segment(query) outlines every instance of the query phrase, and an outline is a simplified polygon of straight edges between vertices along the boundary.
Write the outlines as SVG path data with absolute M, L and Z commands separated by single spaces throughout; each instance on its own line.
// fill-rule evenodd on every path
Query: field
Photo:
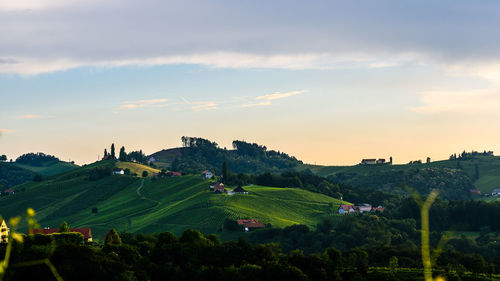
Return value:
M 27 207 L 35 208 L 41 226 L 55 228 L 63 221 L 67 221 L 71 227 L 91 227 L 96 238 L 102 237 L 112 226 L 120 231 L 151 233 L 165 231 L 171 231 L 178 234 L 189 228 L 195 228 L 207 233 L 216 233 L 222 226 L 225 218 L 237 219 L 244 218 L 256 218 L 263 222 L 282 227 L 294 224 L 305 224 L 313 228 L 325 216 L 331 213 L 331 209 L 337 209 L 342 202 L 330 197 L 294 188 L 274 188 L 258 186 L 244 187 L 249 191 L 248 195 L 215 194 L 209 190 L 207 181 L 198 176 L 187 176 L 155 179 L 130 176 L 107 176 L 94 181 L 89 180 L 89 173 L 105 166 L 114 167 L 114 162 L 104 161 L 89 165 L 37 183 L 31 182 L 16 187 L 17 194 L 0 198 L 0 213 L 6 218 L 24 213 Z

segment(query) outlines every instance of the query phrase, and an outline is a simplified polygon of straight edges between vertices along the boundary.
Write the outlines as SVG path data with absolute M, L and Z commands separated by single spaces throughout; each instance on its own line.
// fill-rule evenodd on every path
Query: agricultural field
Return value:
M 165 231 L 171 231 L 178 234 L 189 228 L 198 229 L 206 233 L 214 233 L 220 230 L 226 218 L 235 219 L 252 218 L 280 227 L 296 224 L 303 224 L 313 227 L 325 216 L 331 215 L 343 202 L 327 196 L 295 188 L 274 188 L 259 186 L 244 187 L 249 191 L 248 195 L 215 194 L 209 190 L 208 181 L 194 175 L 157 179 L 132 176 L 106 176 L 96 179 L 90 175 L 105 168 L 110 169 L 115 165 L 115 161 L 101 161 L 40 182 L 31 182 L 16 187 L 16 194 L 0 198 L 0 214 L 7 218 L 24 213 L 29 206 L 37 211 L 37 219 L 42 227 L 57 228 L 62 221 L 68 222 L 71 227 L 91 227 L 95 237 L 99 239 L 112 227 L 120 231 L 151 233 Z M 149 167 L 137 164 L 117 163 L 121 167 L 130 167 L 144 169 Z
M 36 166 L 14 163 L 13 164 L 13 165 L 26 169 L 43 176 L 51 176 L 61 174 L 79 167 L 79 166 L 69 162 L 57 161 L 58 162 L 54 162 L 46 163 L 41 166 Z

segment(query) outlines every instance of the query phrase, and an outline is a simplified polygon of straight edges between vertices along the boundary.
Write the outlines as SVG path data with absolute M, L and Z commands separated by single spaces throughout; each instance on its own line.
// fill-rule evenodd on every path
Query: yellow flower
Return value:
M 23 241 L 23 236 L 21 234 L 17 233 L 13 233 L 12 236 L 13 239 L 20 243 L 24 242 Z
M 36 213 L 34 209 L 30 208 L 28 208 L 27 211 L 27 216 L 31 217 L 35 216 Z
M 21 219 L 20 217 L 12 217 L 14 218 L 10 218 L 9 223 L 12 226 L 17 226 L 19 223 Z
M 438 281 L 446 281 L 446 279 L 444 277 L 440 276 L 437 277 L 433 280 Z

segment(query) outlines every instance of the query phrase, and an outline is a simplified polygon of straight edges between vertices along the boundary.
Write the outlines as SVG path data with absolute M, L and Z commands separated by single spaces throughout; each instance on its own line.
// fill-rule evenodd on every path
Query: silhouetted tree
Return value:
M 228 170 L 226 161 L 224 161 L 222 165 L 222 174 L 223 182 L 226 182 L 228 178 Z
M 113 227 L 106 235 L 105 238 L 105 245 L 121 245 L 122 243 L 122 242 L 121 238 L 117 232 Z
M 60 233 L 64 233 L 69 232 L 69 224 L 68 226 L 67 222 L 63 221 L 60 225 L 58 231 Z
M 127 161 L 127 154 L 126 154 L 124 146 L 122 146 L 119 153 L 119 160 L 122 161 Z
M 116 157 L 115 153 L 115 149 L 114 142 L 111 146 L 111 158 L 115 159 Z
M 0 157 L 0 161 L 3 162 L 7 160 L 7 156 L 5 155 L 1 155 Z

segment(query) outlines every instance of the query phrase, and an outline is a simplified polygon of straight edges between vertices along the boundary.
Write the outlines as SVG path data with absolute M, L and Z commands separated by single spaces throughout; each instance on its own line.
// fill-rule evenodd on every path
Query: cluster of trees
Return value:
M 0 162 L 4 162 L 7 161 L 7 156 L 5 155 L 0 155 Z
M 119 151 L 118 158 L 116 156 L 115 147 L 114 142 L 111 146 L 109 154 L 106 148 L 104 150 L 104 159 L 108 159 L 113 160 L 117 159 L 120 161 L 134 161 L 139 163 L 146 164 L 148 163 L 148 159 L 146 155 L 144 154 L 142 150 L 137 151 L 133 151 L 129 153 L 127 153 L 124 146 L 121 147 Z
M 36 166 L 41 166 L 46 165 L 49 163 L 57 162 L 60 161 L 57 157 L 39 152 L 37 153 L 30 153 L 24 154 L 18 157 L 15 161 L 16 163 L 29 165 Z
M 292 247 L 288 250 L 283 249 L 289 244 L 267 243 L 250 243 L 241 238 L 237 241 L 222 242 L 214 234 L 204 235 L 195 230 L 186 230 L 179 238 L 168 231 L 152 235 L 120 233 L 111 230 L 106 236 L 104 245 L 90 244 L 81 245 L 81 237 L 73 233 L 64 233 L 57 235 L 25 235 L 23 243 L 15 242 L 11 255 L 11 264 L 49 258 L 64 280 L 244 280 L 250 281 L 267 280 L 347 280 L 415 280 L 422 277 L 422 270 L 411 272 L 399 270 L 399 267 L 421 268 L 420 264 L 419 247 L 410 243 L 401 243 L 397 246 L 385 245 L 374 245 L 367 248 L 358 247 L 341 251 L 334 247 L 319 247 L 317 251 L 312 252 Z M 450 246 L 442 253 L 436 269 L 448 279 L 461 277 L 465 280 L 495 280 L 487 275 L 464 275 L 465 270 L 490 273 L 494 268 L 479 255 L 460 253 Z M 328 226 L 314 232 L 303 226 L 294 226 L 280 231 L 282 242 L 289 241 L 300 247 L 307 244 L 304 237 L 310 238 L 309 242 L 331 244 L 324 239 L 335 232 Z M 29 268 L 9 266 L 3 280 L 52 280 L 53 276 L 45 264 L 40 264 Z M 356 222 L 354 226 L 342 226 L 343 230 L 356 229 L 361 223 Z M 367 218 L 369 224 L 379 224 L 375 218 Z M 253 233 L 252 238 L 264 235 L 263 231 Z M 0 244 L 0 254 L 4 254 L 6 246 Z M 414 226 L 409 222 L 409 228 Z
M 458 154 L 454 153 L 455 154 L 450 155 L 449 160 L 465 160 L 474 158 L 476 156 L 493 156 L 493 152 L 484 150 L 483 152 L 480 152 L 472 150 L 471 152 L 467 152 L 464 150 L 463 152 Z
M 236 150 L 230 150 L 219 148 L 218 144 L 202 138 L 196 138 L 183 136 L 181 139 L 184 147 L 180 156 L 176 158 L 171 164 L 171 170 L 179 171 L 183 173 L 198 173 L 203 170 L 208 169 L 220 174 L 221 172 L 222 163 L 226 161 L 228 166 L 236 173 L 247 173 L 254 174 L 268 172 L 279 173 L 293 169 L 302 162 L 284 153 L 269 150 L 264 146 L 253 143 L 247 143 L 243 141 L 234 141 L 233 146 Z

